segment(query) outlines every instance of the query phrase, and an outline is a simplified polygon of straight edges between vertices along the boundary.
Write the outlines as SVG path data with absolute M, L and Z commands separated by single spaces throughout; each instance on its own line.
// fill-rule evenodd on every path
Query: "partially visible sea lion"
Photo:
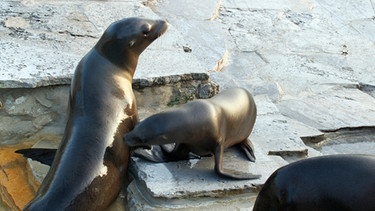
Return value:
M 295 162 L 280 168 L 273 173 L 267 180 L 260 192 L 256 200 L 253 211 L 273 211 L 278 210 L 307 211 L 331 211 L 335 210 L 340 211 L 346 210 L 375 211 L 375 157 L 366 155 L 331 155 L 311 158 Z
M 172 149 L 162 151 L 166 156 L 157 156 L 161 153 L 154 153 L 153 156 L 143 156 L 152 161 L 157 162 L 164 162 L 184 159 L 188 159 L 191 153 L 201 156 L 210 154 L 214 154 L 215 162 L 215 171 L 220 175 L 236 179 L 254 179 L 261 176 L 248 173 L 225 169 L 222 168 L 223 150 L 234 145 L 240 145 L 243 149 L 250 161 L 255 161 L 252 143 L 248 138 L 253 128 L 256 118 L 256 105 L 252 96 L 249 92 L 241 88 L 234 88 L 222 92 L 215 96 L 209 99 L 192 101 L 176 109 L 153 115 L 139 123 L 135 128 L 124 137 L 125 142 L 130 146 L 135 147 L 157 145 L 163 145 L 173 143 L 177 143 Z
M 25 149 L 21 149 L 14 151 L 17 153 L 21 154 L 25 157 L 39 162 L 46 165 L 51 166 L 52 164 L 57 151 L 57 149 L 43 148 L 27 148 Z
M 159 20 L 158 21 L 136 18 L 129 18 L 115 22 L 109 26 L 93 49 L 86 54 L 77 66 L 71 85 L 69 104 L 69 115 L 62 141 L 55 155 L 53 151 L 44 150 L 47 156 L 54 156 L 53 162 L 35 197 L 24 209 L 29 210 L 105 210 L 118 196 L 127 169 L 129 154 L 129 149 L 122 140 L 123 135 L 132 130 L 138 120 L 136 101 L 132 88 L 132 81 L 138 61 L 139 56 L 145 48 L 166 31 L 168 25 L 165 21 Z

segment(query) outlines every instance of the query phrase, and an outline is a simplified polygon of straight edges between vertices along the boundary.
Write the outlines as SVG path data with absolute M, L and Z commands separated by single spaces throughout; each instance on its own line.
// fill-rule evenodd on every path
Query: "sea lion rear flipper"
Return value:
M 255 175 L 250 173 L 237 171 L 233 170 L 226 169 L 222 168 L 223 154 L 223 146 L 218 146 L 215 151 L 215 155 L 214 153 L 215 159 L 215 169 L 216 173 L 225 177 L 231 178 L 234 179 L 246 180 L 247 179 L 257 179 L 261 177 L 261 175 Z
M 240 146 L 243 150 L 246 155 L 251 162 L 255 162 L 256 158 L 254 152 L 254 148 L 252 143 L 250 139 L 248 138 L 246 139 L 238 145 L 240 145 Z
M 51 166 L 52 163 L 54 159 L 57 149 L 43 148 L 26 148 L 28 149 L 23 149 L 17 150 L 14 152 L 21 154 L 25 157 L 39 162 L 43 164 L 45 164 Z

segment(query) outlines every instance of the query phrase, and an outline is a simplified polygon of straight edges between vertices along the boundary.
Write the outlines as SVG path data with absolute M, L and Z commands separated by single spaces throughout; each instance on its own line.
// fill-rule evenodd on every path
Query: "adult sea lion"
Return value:
M 86 54 L 77 66 L 70 89 L 69 110 L 68 120 L 62 141 L 55 155 L 50 169 L 42 183 L 34 199 L 26 206 L 24 210 L 105 210 L 118 196 L 127 167 L 129 155 L 129 149 L 122 140 L 123 135 L 131 130 L 138 121 L 138 117 L 135 98 L 132 89 L 132 80 L 138 61 L 139 56 L 147 46 L 166 31 L 167 23 L 161 20 L 157 21 L 137 18 L 129 18 L 115 22 L 108 27 L 93 49 Z
M 152 156 L 143 156 L 154 162 L 162 162 L 180 160 L 189 158 L 189 153 L 193 153 L 200 156 L 204 156 L 210 154 L 214 154 L 215 162 L 215 171 L 220 175 L 236 179 L 254 179 L 261 176 L 248 173 L 225 169 L 222 168 L 223 154 L 224 149 L 236 145 L 240 145 L 243 149 L 250 161 L 255 161 L 253 146 L 249 138 L 248 138 L 253 128 L 256 118 L 256 106 L 252 95 L 244 89 L 240 88 L 234 88 L 222 92 L 215 96 L 209 99 L 192 101 L 176 109 L 153 115 L 139 123 L 132 131 L 125 135 L 124 140 L 128 145 L 133 147 L 157 145 L 163 145 L 173 143 L 177 143 L 172 149 L 163 151 L 164 156 L 157 156 L 161 153 L 159 151 Z
M 367 155 L 332 155 L 330 156 L 324 156 L 306 159 L 292 163 L 277 170 L 269 177 L 261 190 L 256 200 L 253 211 L 277 211 L 275 210 L 309 211 L 348 210 L 375 211 L 375 157 Z

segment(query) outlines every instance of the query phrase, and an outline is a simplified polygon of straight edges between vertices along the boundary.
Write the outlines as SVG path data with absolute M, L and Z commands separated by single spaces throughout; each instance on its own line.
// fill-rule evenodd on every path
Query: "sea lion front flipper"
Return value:
M 57 149 L 43 148 L 26 148 L 28 149 L 23 149 L 17 150 L 14 152 L 21 154 L 25 157 L 39 162 L 43 164 L 51 166 L 52 163 L 54 159 Z
M 182 144 L 170 143 L 172 144 L 167 144 L 161 145 L 161 147 L 165 154 L 169 157 L 170 161 L 188 160 L 191 159 L 201 159 L 201 156 L 194 153 L 189 150 L 189 147 L 185 146 L 187 145 Z
M 214 157 L 215 155 L 215 169 L 216 173 L 225 177 L 231 178 L 234 179 L 246 180 L 247 179 L 257 179 L 261 177 L 261 175 L 256 175 L 249 173 L 232 170 L 222 168 L 223 154 L 223 146 L 219 145 L 216 149 L 215 152 Z
M 144 149 L 140 148 L 134 149 L 132 152 L 132 156 L 141 158 L 145 160 L 153 162 L 158 163 L 168 162 L 168 158 L 165 156 L 164 152 L 160 146 L 158 145 L 154 146 L 151 146 L 153 147 L 149 150 Z
M 144 149 L 140 148 L 134 150 L 133 149 L 132 156 L 142 158 L 142 159 L 157 163 L 168 162 L 169 162 L 192 159 L 200 159 L 200 156 L 195 154 L 188 151 L 186 147 L 174 143 L 170 144 L 160 145 L 155 145 L 149 150 Z
M 188 156 L 190 160 L 191 159 L 201 159 L 201 156 L 198 155 L 192 152 L 189 152 Z
M 240 146 L 243 150 L 246 155 L 251 162 L 255 162 L 256 158 L 254 152 L 254 148 L 252 143 L 250 139 L 248 138 L 246 139 L 238 145 L 240 145 Z

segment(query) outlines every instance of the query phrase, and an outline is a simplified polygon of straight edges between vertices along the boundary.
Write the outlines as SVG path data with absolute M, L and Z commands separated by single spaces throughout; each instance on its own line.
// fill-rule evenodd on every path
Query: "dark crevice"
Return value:
M 373 85 L 361 83 L 358 85 L 358 89 L 368 94 L 374 98 L 375 98 L 375 86 Z
M 307 156 L 307 149 L 303 149 L 305 150 L 295 151 L 297 150 L 290 151 L 286 150 L 278 151 L 269 151 L 268 154 L 269 155 L 287 156 Z
M 318 136 L 308 137 L 301 137 L 301 138 L 305 144 L 315 149 L 319 149 L 323 146 L 339 144 L 346 143 L 375 142 L 375 126 L 363 126 L 359 127 L 348 127 L 336 129 L 328 130 L 321 130 L 324 134 Z
M 75 34 L 71 32 L 67 31 L 60 31 L 57 33 L 62 34 L 67 34 L 73 37 L 84 37 L 93 38 L 97 39 L 98 37 L 90 35 L 87 35 Z

